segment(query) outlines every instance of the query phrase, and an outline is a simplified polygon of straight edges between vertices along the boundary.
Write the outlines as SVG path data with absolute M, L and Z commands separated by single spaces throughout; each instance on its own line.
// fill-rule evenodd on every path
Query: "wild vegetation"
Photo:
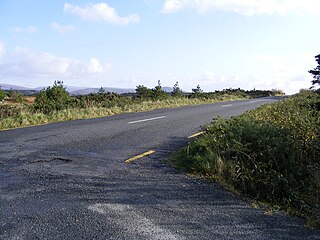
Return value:
M 302 91 L 301 93 L 285 100 L 261 107 L 255 110 L 249 111 L 242 115 L 231 119 L 217 119 L 203 128 L 205 134 L 189 144 L 186 148 L 180 151 L 174 163 L 178 167 L 192 173 L 200 174 L 206 177 L 214 179 L 224 185 L 256 200 L 267 203 L 271 206 L 305 217 L 308 222 L 309 226 L 320 226 L 320 220 L 320 95 L 313 91 Z
M 158 85 L 151 89 L 141 85 L 137 86 L 135 95 L 123 95 L 107 92 L 102 88 L 96 93 L 86 95 L 74 96 L 70 96 L 62 82 L 57 81 L 53 85 L 42 90 L 34 97 L 32 102 L 32 97 L 24 97 L 19 93 L 13 91 L 3 92 L 4 103 L 0 104 L 0 129 L 8 129 L 18 127 L 42 124 L 53 122 L 106 116 L 121 113 L 137 111 L 143 111 L 162 108 L 175 107 L 198 104 L 211 103 L 219 101 L 246 99 L 253 97 L 269 96 L 283 94 L 281 91 L 274 90 L 272 91 L 246 91 L 239 89 L 229 89 L 207 93 L 203 92 L 199 85 L 189 94 L 183 93 L 176 81 L 171 93 L 165 92 L 158 80 Z

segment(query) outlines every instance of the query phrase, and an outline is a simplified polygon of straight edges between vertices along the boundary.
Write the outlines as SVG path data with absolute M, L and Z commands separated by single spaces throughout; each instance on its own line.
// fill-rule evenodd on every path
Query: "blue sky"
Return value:
M 177 80 L 181 88 L 187 91 L 199 84 L 203 90 L 210 91 L 227 88 L 262 89 L 281 89 L 288 93 L 298 92 L 302 88 L 310 87 L 312 78 L 307 71 L 317 65 L 313 57 L 320 53 L 319 39 L 320 35 L 318 28 L 320 2 L 316 0 L 223 0 L 143 0 L 127 1 L 111 0 L 101 1 L 87 0 L 67 1 L 57 0 L 53 1 L 33 0 L 0 0 L 0 83 L 14 84 L 32 87 L 51 85 L 56 80 L 62 80 L 68 85 L 90 87 L 118 87 L 133 88 L 140 84 L 150 87 L 155 86 L 159 78 L 163 86 L 173 86 Z

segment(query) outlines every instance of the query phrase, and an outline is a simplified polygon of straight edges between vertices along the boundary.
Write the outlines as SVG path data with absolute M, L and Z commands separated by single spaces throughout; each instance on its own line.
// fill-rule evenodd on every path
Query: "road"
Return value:
M 320 233 L 304 228 L 301 220 L 281 214 L 266 214 L 265 210 L 252 208 L 250 202 L 225 190 L 211 181 L 188 176 L 167 165 L 164 160 L 189 141 L 187 137 L 199 132 L 201 126 L 219 115 L 225 117 L 235 116 L 245 111 L 276 100 L 276 98 L 261 99 L 221 103 L 125 114 L 95 119 L 64 122 L 0 132 L 0 239 L 320 239 Z M 129 163 L 124 162 L 146 152 L 153 153 Z

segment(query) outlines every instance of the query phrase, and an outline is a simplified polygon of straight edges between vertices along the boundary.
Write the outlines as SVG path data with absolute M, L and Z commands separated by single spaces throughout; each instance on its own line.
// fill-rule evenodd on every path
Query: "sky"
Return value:
M 52 1 L 34 0 L 0 0 L 0 83 L 36 87 L 52 85 L 55 80 L 63 81 L 65 85 L 84 87 L 111 87 L 134 88 L 138 85 L 144 85 L 150 88 L 156 86 L 160 79 L 162 86 L 173 86 L 177 81 L 183 90 L 189 91 L 199 85 L 205 91 L 221 90 L 226 88 L 259 89 L 280 89 L 287 93 L 291 94 L 310 87 L 312 77 L 307 71 L 317 66 L 314 56 L 320 54 L 319 38 L 320 0 L 150 0 L 99 0 L 56 0 Z

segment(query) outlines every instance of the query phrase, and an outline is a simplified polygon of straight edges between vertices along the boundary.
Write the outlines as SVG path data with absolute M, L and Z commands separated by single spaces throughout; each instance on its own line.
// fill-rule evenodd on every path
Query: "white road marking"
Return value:
M 136 121 L 128 122 L 128 124 L 131 124 L 143 122 L 155 120 L 166 118 L 166 116 L 162 116 L 153 118 L 138 120 Z
M 143 239 L 172 240 L 185 239 L 180 236 L 176 234 L 171 233 L 169 229 L 164 229 L 154 223 L 148 218 L 137 213 L 133 207 L 129 205 L 120 204 L 99 203 L 88 206 L 88 209 L 94 212 L 104 215 L 108 220 L 108 222 L 111 221 L 116 224 L 124 231 L 130 234 L 135 235 L 140 235 Z
M 255 103 L 264 101 L 268 101 L 270 99 L 264 99 L 260 100 L 253 100 L 249 102 L 251 103 Z
M 224 105 L 220 107 L 222 108 L 231 107 L 233 105 L 231 104 L 227 104 L 229 105 Z

